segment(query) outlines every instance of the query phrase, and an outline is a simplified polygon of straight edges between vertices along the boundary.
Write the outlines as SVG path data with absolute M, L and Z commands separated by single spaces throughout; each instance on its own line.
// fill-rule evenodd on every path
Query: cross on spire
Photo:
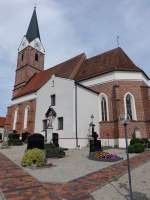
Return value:
M 117 41 L 117 47 L 119 47 L 120 46 L 119 41 L 119 36 L 118 34 L 116 39 Z
M 35 2 L 34 4 L 34 10 L 35 8 L 35 11 L 37 6 Z

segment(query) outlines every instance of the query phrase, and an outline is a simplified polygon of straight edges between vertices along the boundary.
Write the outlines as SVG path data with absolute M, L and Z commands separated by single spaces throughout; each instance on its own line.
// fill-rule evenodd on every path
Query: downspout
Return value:
M 78 147 L 79 146 L 78 141 L 78 130 L 77 117 L 77 85 L 75 81 L 75 127 L 76 131 L 75 129 L 76 139 L 76 147 Z

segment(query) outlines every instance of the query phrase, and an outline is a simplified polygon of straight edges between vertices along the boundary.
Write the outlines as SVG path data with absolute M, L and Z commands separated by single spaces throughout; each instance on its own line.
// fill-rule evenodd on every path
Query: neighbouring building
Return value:
M 0 141 L 4 140 L 3 139 L 4 133 L 5 122 L 6 118 L 4 117 L 0 117 Z
M 130 118 L 130 122 L 128 126 L 128 132 L 130 139 L 134 132 L 138 137 L 149 138 L 150 134 L 150 88 L 148 84 L 149 78 L 147 74 L 134 63 L 120 47 L 116 48 L 93 57 L 89 58 L 83 53 L 55 66 L 48 69 L 44 70 L 44 61 L 45 51 L 41 41 L 36 12 L 35 8 L 27 31 L 19 47 L 15 81 L 12 98 L 12 102 L 8 109 L 5 126 L 6 131 L 11 132 L 14 130 L 20 135 L 24 132 L 44 134 L 43 129 L 43 121 L 45 118 L 45 114 L 50 106 L 54 109 L 57 115 L 53 123 L 53 132 L 58 133 L 60 145 L 66 147 L 73 148 L 79 145 L 84 146 L 88 144 L 89 126 L 91 121 L 90 116 L 93 115 L 94 117 L 93 121 L 95 125 L 95 129 L 104 145 L 123 147 L 125 146 L 124 133 L 124 129 L 119 119 L 123 113 Z

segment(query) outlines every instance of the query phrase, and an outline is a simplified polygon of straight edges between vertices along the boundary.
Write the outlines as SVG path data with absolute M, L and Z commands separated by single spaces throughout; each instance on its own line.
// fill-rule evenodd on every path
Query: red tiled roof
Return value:
M 121 48 L 118 48 L 111 50 L 104 53 L 88 59 L 84 62 L 80 68 L 76 77 L 77 80 L 82 80 L 90 78 L 110 72 L 115 71 L 135 71 L 144 73 L 146 76 L 148 78 L 146 74 L 138 67 L 132 62 L 132 61 L 125 53 Z
M 13 99 L 14 99 L 21 96 L 32 93 L 36 91 L 42 87 L 50 78 L 54 73 L 57 77 L 57 75 L 61 77 L 72 79 L 78 81 L 90 78 L 107 73 L 114 71 L 131 71 L 142 72 L 149 80 L 149 77 L 145 74 L 143 70 L 136 66 L 132 61 L 125 53 L 121 48 L 118 48 L 111 50 L 96 56 L 86 59 L 86 55 L 83 53 L 64 62 L 57 65 L 53 67 L 38 73 L 33 76 L 24 87 L 21 92 L 18 93 Z
M 5 122 L 6 118 L 4 117 L 0 117 L 0 127 L 4 127 Z
M 17 94 L 13 99 L 27 94 L 32 93 L 36 91 L 42 87 L 51 77 L 53 74 L 66 78 L 74 78 L 73 75 L 73 74 L 76 75 L 76 70 L 86 58 L 85 54 L 81 54 L 68 60 L 51 68 L 48 69 L 34 75 L 28 82 L 22 90 L 22 91 Z

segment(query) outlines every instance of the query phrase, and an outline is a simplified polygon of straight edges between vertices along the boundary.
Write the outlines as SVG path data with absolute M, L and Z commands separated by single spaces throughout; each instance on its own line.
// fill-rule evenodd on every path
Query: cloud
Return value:
M 118 34 L 120 37 L 120 45 L 136 64 L 143 68 L 150 75 L 150 67 L 149 69 L 150 61 L 149 57 L 150 51 L 149 47 L 150 41 L 150 30 L 149 26 L 150 10 L 150 0 L 125 0 L 108 0 L 104 1 L 100 0 L 80 0 L 76 1 L 66 0 L 37 0 L 37 11 L 42 41 L 46 51 L 45 68 L 50 67 L 82 52 L 86 52 L 88 56 L 92 56 L 116 47 L 117 46 L 116 37 Z M 10 104 L 11 94 L 14 82 L 17 56 L 17 50 L 20 42 L 27 29 L 32 13 L 35 0 L 14 0 L 12 1 L 6 0 L 4 1 L 0 1 L 0 36 L 1 40 L 0 47 L 0 92 L 1 96 L 0 107 L 0 115 L 4 115 L 6 112 L 6 106 Z

